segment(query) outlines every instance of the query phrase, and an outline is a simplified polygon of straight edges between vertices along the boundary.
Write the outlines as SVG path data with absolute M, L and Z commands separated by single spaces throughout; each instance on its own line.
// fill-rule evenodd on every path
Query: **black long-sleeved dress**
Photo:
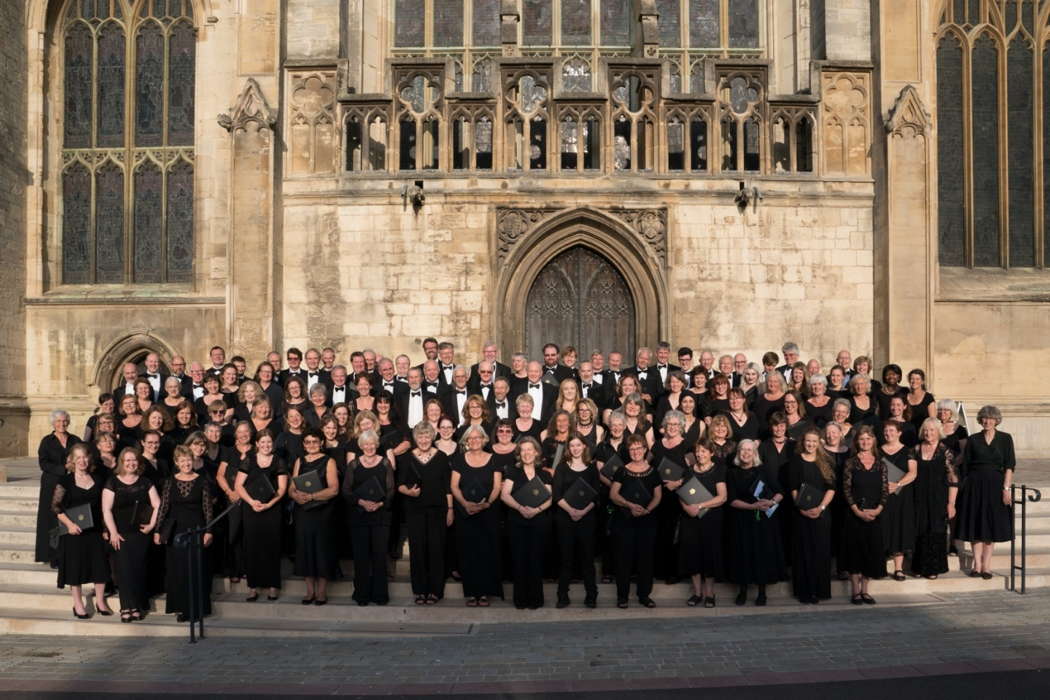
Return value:
M 864 521 L 851 510 L 853 505 L 865 511 L 885 505 L 888 497 L 888 484 L 885 466 L 877 459 L 870 468 L 865 468 L 857 457 L 853 455 L 846 463 L 843 474 L 843 497 L 850 508 L 846 516 L 843 537 L 843 560 L 839 565 L 843 570 L 869 578 L 883 578 L 886 574 L 886 561 L 882 529 L 882 514 L 871 521 Z
M 148 492 L 155 484 L 145 476 L 140 476 L 131 484 L 124 483 L 115 475 L 110 475 L 104 488 L 113 492 L 113 518 L 118 532 L 123 539 L 119 550 L 115 551 L 115 563 L 121 610 L 146 610 L 149 606 L 149 557 L 152 535 L 142 533 L 140 526 L 148 523 L 152 515 L 152 508 Z
M 738 509 L 730 506 L 732 528 L 730 536 L 731 548 L 729 554 L 730 566 L 729 579 L 739 585 L 776 583 L 786 578 L 783 547 L 780 529 L 776 517 L 769 517 L 762 511 Z M 763 481 L 770 495 L 783 492 L 776 475 L 764 465 L 745 469 L 734 466 L 727 471 L 728 501 L 739 500 L 745 503 L 753 503 L 757 501 L 754 494 L 758 481 Z
M 87 504 L 91 509 L 93 525 L 90 529 L 84 529 L 80 535 L 67 534 L 60 537 L 57 552 L 58 574 L 57 585 L 60 589 L 66 585 L 77 585 L 108 582 L 110 578 L 108 556 L 102 534 L 104 528 L 101 511 L 101 498 L 105 474 L 91 473 L 91 486 L 86 489 L 77 486 L 74 473 L 67 473 L 56 483 L 47 506 L 57 521 L 57 515 L 75 507 Z
M 163 483 L 158 527 L 163 542 L 167 545 L 166 570 L 166 613 L 191 614 L 189 594 L 190 576 L 190 566 L 185 548 L 174 546 L 176 537 L 181 533 L 203 526 L 212 520 L 214 499 L 212 482 L 201 474 L 190 480 L 182 480 L 173 475 Z M 211 611 L 210 593 L 212 581 L 208 557 L 203 555 L 198 598 L 201 602 L 201 614 L 208 615 Z
M 794 510 L 795 524 L 793 531 L 793 562 L 792 569 L 793 589 L 796 597 L 804 602 L 810 598 L 827 599 L 831 597 L 830 577 L 832 548 L 831 513 L 825 509 L 817 519 L 806 518 L 796 506 Z M 804 483 L 812 488 L 825 492 L 835 487 L 833 469 L 831 479 L 826 479 L 819 466 L 796 455 L 788 465 L 788 489 L 798 492 Z
M 947 510 L 949 489 L 957 485 L 956 473 L 953 464 L 955 455 L 942 443 L 937 445 L 929 459 L 924 459 L 921 444 L 912 449 L 912 457 L 917 463 L 917 479 L 912 485 L 915 514 L 916 540 L 912 562 L 913 573 L 925 576 L 939 575 L 948 571 L 947 554 L 947 533 L 948 529 Z
M 969 542 L 1006 542 L 1013 538 L 1013 524 L 1012 507 L 1003 504 L 1003 489 L 1006 471 L 1016 469 L 1016 460 L 1012 436 L 997 430 L 989 444 L 982 432 L 970 435 L 964 448 L 962 470 L 963 479 L 957 500 L 957 538 Z
M 38 461 L 41 472 L 36 529 L 35 561 L 46 563 L 57 563 L 57 552 L 51 548 L 49 532 L 57 525 L 56 516 L 51 507 L 53 495 L 55 488 L 67 473 L 65 468 L 66 460 L 72 447 L 82 441 L 76 436 L 68 432 L 65 445 L 52 433 L 43 438 L 38 448 Z

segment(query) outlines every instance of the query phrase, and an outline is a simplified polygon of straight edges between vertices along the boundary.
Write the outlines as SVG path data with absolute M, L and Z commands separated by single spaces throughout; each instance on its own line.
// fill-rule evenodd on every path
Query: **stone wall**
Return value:
M 0 26 L 4 27 L 4 38 L 0 43 L 0 73 L 4 78 L 0 85 L 0 260 L 0 355 L 3 359 L 3 369 L 0 373 L 0 456 L 26 453 L 24 396 L 25 388 L 25 320 L 24 307 L 26 258 L 25 215 L 27 181 L 29 177 L 26 154 L 27 82 L 24 7 L 22 2 L 11 0 L 0 4 Z
M 300 59 L 331 58 L 339 55 L 340 43 L 340 0 L 288 0 L 286 4 L 286 45 L 287 57 L 293 60 Z

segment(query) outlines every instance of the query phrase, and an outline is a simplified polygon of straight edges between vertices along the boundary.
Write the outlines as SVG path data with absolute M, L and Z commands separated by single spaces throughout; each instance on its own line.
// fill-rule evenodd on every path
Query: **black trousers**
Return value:
M 649 597 L 653 586 L 655 549 L 657 530 L 657 520 L 653 514 L 635 517 L 618 512 L 614 516 L 613 530 L 612 534 L 616 554 L 617 576 L 617 596 L 619 601 L 626 601 L 629 596 L 631 574 L 637 572 L 636 592 L 639 600 Z
M 354 591 L 352 597 L 357 602 L 386 604 L 389 600 L 387 563 L 389 528 L 388 522 L 364 522 L 356 521 L 352 518 L 350 525 L 354 567 Z
M 442 599 L 446 579 L 445 556 L 447 533 L 446 520 L 447 508 L 442 507 L 425 509 L 411 509 L 406 513 L 410 555 L 410 574 L 413 594 L 418 595 L 432 594 Z
M 550 517 L 545 514 L 540 514 L 530 520 L 514 517 L 509 519 L 510 540 L 513 574 L 513 598 L 515 606 L 519 608 L 532 608 L 544 606 L 543 583 L 545 548 L 550 532 Z
M 560 556 L 560 565 L 558 581 L 558 599 L 567 598 L 574 569 L 578 568 L 583 578 L 587 599 L 597 599 L 595 563 L 595 553 L 597 518 L 594 509 L 575 523 L 565 512 L 555 512 L 555 526 Z

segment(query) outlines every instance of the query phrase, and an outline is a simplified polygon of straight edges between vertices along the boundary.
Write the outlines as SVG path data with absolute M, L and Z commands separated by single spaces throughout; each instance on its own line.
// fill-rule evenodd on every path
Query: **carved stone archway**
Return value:
M 92 385 L 100 391 L 110 391 L 119 380 L 124 362 L 138 361 L 139 356 L 149 352 L 155 352 L 159 354 L 165 367 L 176 352 L 168 342 L 149 331 L 136 331 L 119 338 L 102 352 L 96 366 Z
M 497 208 L 497 241 L 494 261 L 497 286 L 493 318 L 493 333 L 506 357 L 525 348 L 526 298 L 537 276 L 553 258 L 577 245 L 592 249 L 608 259 L 626 280 L 636 308 L 635 347 L 654 344 L 667 335 L 669 310 L 666 277 L 667 239 L 667 209 L 616 209 Z

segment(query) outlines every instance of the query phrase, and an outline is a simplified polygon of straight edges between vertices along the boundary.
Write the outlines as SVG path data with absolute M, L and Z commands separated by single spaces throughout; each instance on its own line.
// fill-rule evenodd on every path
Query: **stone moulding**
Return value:
M 231 109 L 228 113 L 222 113 L 217 116 L 217 121 L 220 126 L 229 132 L 245 130 L 248 125 L 254 123 L 258 129 L 273 130 L 277 120 L 277 113 L 267 102 L 257 81 L 253 78 L 248 78 L 242 91 Z
M 575 208 L 538 207 L 534 208 L 510 207 L 496 207 L 496 226 L 497 234 L 496 251 L 497 263 L 503 265 L 516 246 L 541 224 L 554 216 L 570 212 Z M 667 226 L 668 216 L 666 208 L 607 208 L 595 211 L 601 215 L 617 220 L 625 228 L 636 234 L 655 259 L 664 267 L 667 262 Z
M 891 134 L 900 135 L 905 129 L 910 129 L 917 134 L 924 134 L 928 132 L 932 124 L 931 118 L 916 88 L 912 85 L 907 85 L 902 90 L 891 110 L 885 124 L 886 131 Z

